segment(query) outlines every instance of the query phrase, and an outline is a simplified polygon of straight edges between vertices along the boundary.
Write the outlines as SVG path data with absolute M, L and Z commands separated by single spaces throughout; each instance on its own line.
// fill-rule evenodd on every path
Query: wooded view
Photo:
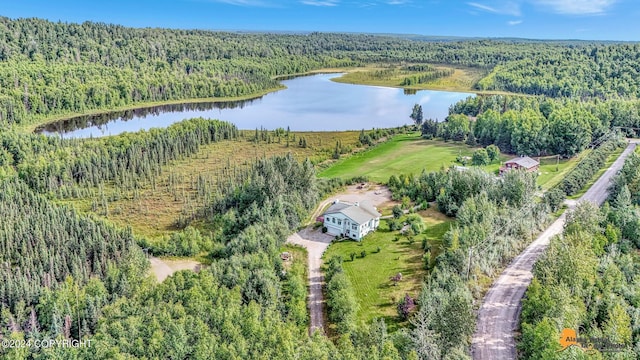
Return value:
M 470 348 L 480 306 L 492 283 L 513 260 L 564 211 L 568 215 L 562 236 L 555 237 L 534 268 L 534 277 L 523 300 L 517 351 L 525 359 L 583 358 L 582 348 L 559 353 L 562 328 L 580 329 L 581 334 L 625 345 L 616 355 L 595 351 L 598 358 L 636 358 L 640 353 L 639 268 L 640 262 L 640 155 L 631 153 L 613 182 L 604 207 L 582 202 L 573 209 L 566 197 L 580 196 L 621 153 L 629 138 L 640 137 L 640 47 L 637 43 L 488 40 L 423 41 L 388 35 L 321 33 L 252 33 L 136 28 L 90 22 L 79 24 L 2 17 L 0 21 L 0 340 L 92 339 L 92 347 L 0 347 L 2 359 L 466 359 L 472 356 Z M 198 99 L 249 98 L 282 88 L 277 77 L 337 69 L 346 71 L 344 82 L 420 88 L 464 74 L 480 78 L 463 91 L 478 93 L 452 105 L 444 122 L 426 117 L 428 103 L 395 115 L 412 123 L 397 128 L 339 132 L 298 132 L 287 129 L 239 129 L 230 122 L 196 117 L 166 127 L 100 138 L 70 139 L 33 133 L 37 126 L 77 115 Z M 287 237 L 314 222 L 328 199 L 351 185 L 363 187 L 373 183 L 391 191 L 391 199 L 379 206 L 383 218 L 374 249 L 343 250 L 344 241 L 334 241 L 324 260 L 327 331 L 310 332 L 308 266 L 297 247 L 293 262 L 282 261 Z M 381 276 L 379 308 L 363 310 L 364 285 L 354 282 L 353 271 L 377 253 L 380 264 L 396 262 L 414 271 L 398 276 L 396 272 Z M 186 257 L 203 265 L 196 271 L 179 271 L 158 284 L 150 274 L 149 256 Z M 508 171 L 498 177 L 503 161 L 522 156 L 536 158 L 541 171 Z M 391 288 L 406 280 L 418 287 L 403 286 L 401 296 Z

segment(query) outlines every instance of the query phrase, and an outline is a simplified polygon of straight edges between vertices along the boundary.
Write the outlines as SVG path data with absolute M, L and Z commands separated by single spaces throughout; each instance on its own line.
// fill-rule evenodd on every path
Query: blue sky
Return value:
M 273 30 L 393 33 L 456 36 L 502 37 L 516 37 L 546 39 L 640 40 L 640 2 L 636 0 L 473 0 L 469 1 L 447 0 L 199 0 L 54 0 L 1 0 L 0 15 L 11 17 L 37 17 L 68 22 L 97 21 L 139 27 L 195 28 L 217 30 Z

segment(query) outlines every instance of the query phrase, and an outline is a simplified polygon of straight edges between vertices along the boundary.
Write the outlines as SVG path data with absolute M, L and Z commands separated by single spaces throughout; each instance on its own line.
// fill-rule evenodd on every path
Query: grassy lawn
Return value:
M 540 175 L 537 179 L 537 184 L 542 187 L 543 190 L 547 190 L 558 184 L 570 171 L 574 169 L 583 158 L 591 152 L 589 148 L 573 158 L 556 160 L 556 157 L 547 157 L 539 159 L 540 163 L 539 171 Z
M 617 150 L 610 155 L 607 159 L 604 165 L 591 179 L 579 192 L 573 195 L 568 197 L 569 199 L 576 200 L 583 196 L 586 192 L 606 171 L 616 160 L 622 153 L 625 149 L 624 147 Z
M 421 289 L 425 272 L 422 259 L 424 252 L 422 248 L 422 239 L 426 237 L 432 244 L 432 253 L 438 254 L 442 235 L 448 230 L 452 220 L 432 209 L 420 212 L 428 229 L 422 234 L 414 237 L 415 241 L 411 243 L 403 236 L 399 235 L 399 231 L 390 231 L 386 220 L 382 220 L 379 229 L 366 237 L 362 242 L 346 241 L 333 243 L 327 250 L 324 256 L 325 260 L 335 255 L 341 255 L 344 260 L 343 266 L 346 273 L 354 287 L 355 294 L 360 306 L 358 314 L 358 321 L 370 322 L 373 318 L 380 317 L 385 319 L 390 331 L 394 330 L 402 325 L 397 316 L 396 303 L 407 293 L 416 298 Z M 389 278 L 400 272 L 403 276 L 403 280 L 395 287 Z M 349 259 L 351 252 L 358 254 L 353 262 Z M 362 251 L 366 251 L 366 257 L 361 257 Z
M 319 174 L 320 177 L 337 177 L 348 178 L 360 175 L 367 175 L 371 181 L 385 183 L 392 174 L 420 174 L 424 168 L 428 171 L 436 171 L 443 167 L 447 167 L 454 164 L 458 155 L 471 156 L 475 149 L 463 143 L 449 142 L 422 139 L 419 133 L 405 135 L 399 135 L 390 140 L 375 147 L 370 150 L 359 153 L 339 161 Z M 486 171 L 494 172 L 500 167 L 498 163 L 483 167 Z M 509 157 L 503 154 L 501 162 Z

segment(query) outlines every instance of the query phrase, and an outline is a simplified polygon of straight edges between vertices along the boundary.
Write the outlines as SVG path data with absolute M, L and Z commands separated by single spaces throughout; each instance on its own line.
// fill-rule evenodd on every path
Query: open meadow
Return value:
M 180 219 L 193 215 L 211 199 L 198 192 L 198 182 L 206 182 L 208 187 L 213 188 L 220 177 L 246 168 L 257 159 L 290 153 L 297 159 L 301 161 L 308 158 L 315 162 L 322 162 L 330 158 L 337 141 L 350 151 L 356 150 L 359 146 L 358 137 L 360 132 L 349 131 L 343 132 L 307 132 L 291 133 L 289 143 L 283 138 L 273 139 L 269 142 L 263 141 L 258 142 L 252 141 L 253 131 L 244 131 L 244 137 L 203 145 L 195 155 L 170 162 L 153 182 L 146 182 L 140 187 L 132 191 L 127 191 L 112 184 L 108 184 L 99 189 L 92 189 L 92 196 L 59 200 L 59 203 L 72 205 L 81 211 L 106 217 L 118 226 L 131 227 L 135 235 L 147 237 L 151 240 L 175 232 Z M 306 142 L 306 147 L 299 146 L 301 138 Z M 108 200 L 105 204 L 98 200 L 104 197 Z
M 422 69 L 419 67 L 403 66 L 395 64 L 390 64 L 386 66 L 374 65 L 356 68 L 344 69 L 347 73 L 340 77 L 332 79 L 332 81 L 343 83 L 366 85 L 394 87 L 400 87 L 413 90 L 423 90 L 425 89 L 434 90 L 468 92 L 475 92 L 474 88 L 476 83 L 486 75 L 485 71 L 478 69 L 463 67 L 439 66 L 431 66 L 427 69 Z

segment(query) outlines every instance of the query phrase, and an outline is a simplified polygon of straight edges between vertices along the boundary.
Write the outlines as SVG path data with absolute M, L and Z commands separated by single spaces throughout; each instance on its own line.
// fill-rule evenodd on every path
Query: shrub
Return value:
M 544 203 L 548 205 L 552 212 L 557 211 L 565 198 L 565 192 L 558 188 L 553 188 L 546 192 L 543 199 Z
M 396 219 L 388 220 L 389 228 L 392 231 L 396 231 L 401 229 L 402 227 L 402 223 Z
M 490 158 L 487 152 L 487 150 L 483 149 L 479 149 L 475 151 L 474 152 L 472 156 L 472 164 L 476 166 L 481 166 L 486 165 L 490 163 Z
M 396 219 L 400 218 L 403 214 L 403 210 L 402 209 L 399 205 L 395 205 L 392 209 L 393 217 Z
M 397 308 L 399 317 L 403 320 L 406 320 L 409 316 L 415 309 L 416 307 L 415 302 L 413 298 L 407 294 L 405 294 L 405 296 L 398 304 Z
M 431 268 L 431 253 L 432 252 L 428 251 L 423 255 L 423 261 L 424 267 L 426 270 L 430 270 Z

